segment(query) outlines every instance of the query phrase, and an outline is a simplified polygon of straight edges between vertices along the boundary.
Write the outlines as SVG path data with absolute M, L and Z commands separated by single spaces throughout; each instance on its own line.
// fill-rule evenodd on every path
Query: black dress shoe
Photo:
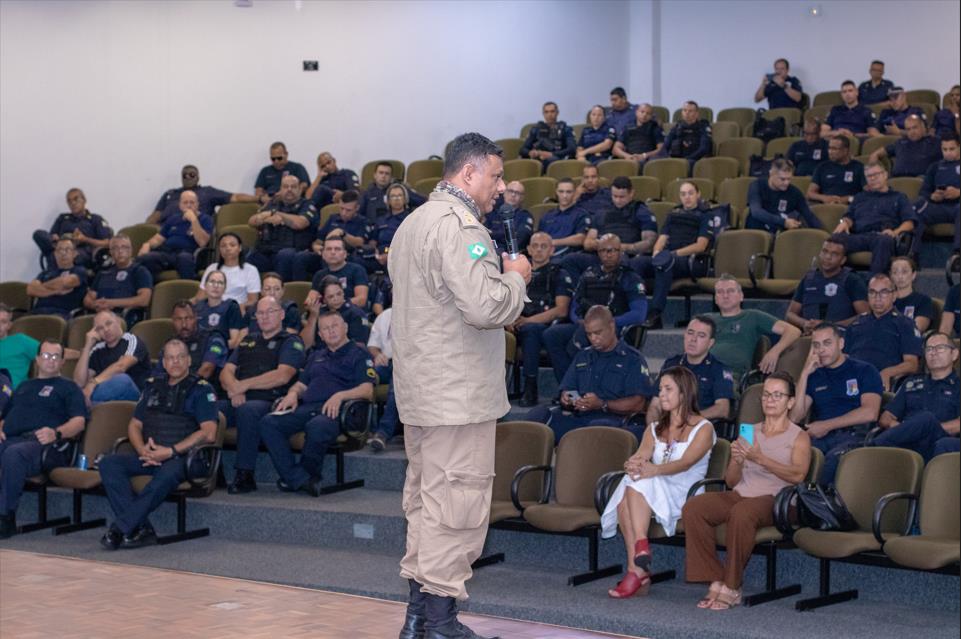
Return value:
M 127 549 L 139 548 L 145 546 L 155 544 L 157 540 L 157 536 L 153 528 L 148 524 L 144 524 L 136 529 L 129 535 L 124 536 L 121 543 L 121 547 Z
M 538 405 L 538 394 L 537 377 L 525 376 L 525 380 L 523 396 L 518 403 L 520 407 L 532 407 Z
M 663 322 L 662 318 L 661 313 L 657 312 L 652 312 L 648 317 L 642 326 L 650 330 L 654 330 L 663 328 Z
M 313 497 L 318 497 L 321 495 L 320 488 L 320 478 L 310 477 L 306 482 L 297 488 L 297 492 L 302 492 Z
M 227 488 L 228 494 L 243 494 L 255 491 L 257 490 L 257 485 L 254 476 L 253 471 L 238 469 L 235 474 L 234 479 Z
M 115 550 L 120 547 L 124 537 L 123 533 L 115 524 L 111 524 L 106 533 L 100 538 L 100 544 L 107 550 Z
M 18 532 L 14 515 L 2 515 L 0 518 L 0 539 L 6 539 L 11 537 Z

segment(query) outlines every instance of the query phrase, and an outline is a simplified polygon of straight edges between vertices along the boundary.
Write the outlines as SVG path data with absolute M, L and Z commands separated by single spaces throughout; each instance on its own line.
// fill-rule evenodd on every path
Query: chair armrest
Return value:
M 688 257 L 689 274 L 693 282 L 697 283 L 699 278 L 697 274 L 699 269 L 694 266 L 697 261 L 704 261 L 706 265 L 704 271 L 706 273 L 710 273 L 713 267 L 714 257 L 713 249 L 709 249 L 708 252 L 693 254 Z
M 368 400 L 360 399 L 351 399 L 343 402 L 340 409 L 339 416 L 339 421 L 341 433 L 346 434 L 352 432 L 350 426 L 356 423 L 349 420 L 359 411 L 366 410 L 366 415 L 364 419 L 364 429 L 360 434 L 362 435 L 369 431 L 372 425 L 373 413 L 375 407 L 374 403 Z
M 216 475 L 220 463 L 221 451 L 221 447 L 215 444 L 204 444 L 190 448 L 186 456 L 185 467 L 187 472 L 186 479 L 194 489 L 198 489 L 209 483 Z M 190 477 L 189 470 L 199 454 L 206 454 L 210 455 L 209 468 L 205 476 L 201 477 Z
M 766 270 L 770 267 L 771 259 L 770 255 L 761 253 L 756 253 L 749 256 L 748 269 L 748 274 L 753 288 L 757 288 L 757 281 L 755 273 L 757 260 L 761 259 L 767 262 Z
M 520 502 L 519 495 L 519 488 L 521 480 L 529 473 L 535 471 L 544 471 L 548 480 L 548 487 L 541 502 L 539 503 L 547 503 L 550 495 L 550 480 L 552 479 L 553 467 L 549 465 L 524 465 L 516 471 L 511 483 L 511 500 L 516 509 L 522 513 L 525 508 Z
M 945 264 L 945 276 L 949 287 L 954 285 L 953 273 L 958 269 L 959 263 L 961 263 L 961 256 L 957 253 L 953 253 Z
M 602 514 L 610 498 L 612 491 L 612 487 L 625 475 L 625 471 L 611 471 L 600 476 L 595 485 L 594 503 L 598 514 Z
M 646 340 L 647 332 L 647 328 L 642 324 L 630 324 L 623 327 L 619 336 L 623 339 L 631 346 L 641 351 Z M 628 339 L 632 331 L 637 331 L 640 335 L 635 339 Z M 519 361 L 519 358 L 515 358 L 515 361 Z
M 736 420 L 728 417 L 711 420 L 716 432 L 721 437 L 729 441 L 734 441 L 736 438 L 734 429 L 736 424 Z
M 895 247 L 895 255 L 901 256 L 902 255 L 908 255 L 912 246 L 915 235 L 915 231 L 903 231 L 897 235 Z
M 687 494 L 687 499 L 692 498 L 700 488 L 705 488 L 709 486 L 721 486 L 723 491 L 727 490 L 726 480 L 719 478 L 705 478 L 694 483 L 690 488 Z
M 873 440 L 880 434 L 885 430 L 879 426 L 875 426 L 869 430 L 865 437 L 863 446 L 869 446 Z
M 129 443 L 129 437 L 124 436 L 116 439 L 111 449 L 111 454 L 117 454 L 121 446 L 125 443 Z
M 913 524 L 918 499 L 917 495 L 907 492 L 896 492 L 887 494 L 881 497 L 875 505 L 872 521 L 872 531 L 876 540 L 883 546 L 885 542 L 881 529 L 881 520 L 883 513 L 887 506 L 895 501 L 902 499 L 907 499 L 910 503 L 909 515 L 902 535 L 907 534 Z

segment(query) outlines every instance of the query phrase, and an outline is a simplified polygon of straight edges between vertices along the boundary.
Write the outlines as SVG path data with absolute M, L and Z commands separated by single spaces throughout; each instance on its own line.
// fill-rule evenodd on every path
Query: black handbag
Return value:
M 845 505 L 842 498 L 833 486 L 823 488 L 817 484 L 800 484 L 784 488 L 776 497 L 774 511 L 775 525 L 783 534 L 790 535 L 796 529 L 789 517 L 789 510 L 792 504 L 796 506 L 796 521 L 801 526 L 827 531 L 850 531 L 858 528 L 858 524 Z

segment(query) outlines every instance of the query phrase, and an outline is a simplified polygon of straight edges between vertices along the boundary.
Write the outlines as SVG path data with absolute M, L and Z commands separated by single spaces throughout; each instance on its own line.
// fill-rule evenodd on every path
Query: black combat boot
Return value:
M 456 600 L 452 597 L 443 597 L 426 593 L 426 619 L 424 639 L 487 639 L 477 634 L 457 620 L 457 609 Z M 488 639 L 498 639 L 496 636 Z
M 532 407 L 537 405 L 538 401 L 538 395 L 537 376 L 525 376 L 524 381 L 524 390 L 522 398 L 519 401 L 519 405 L 523 407 Z
M 410 589 L 409 600 L 404 623 L 398 639 L 424 639 L 424 627 L 426 619 L 426 612 L 425 608 L 426 596 L 421 590 L 422 584 L 413 579 L 408 579 Z

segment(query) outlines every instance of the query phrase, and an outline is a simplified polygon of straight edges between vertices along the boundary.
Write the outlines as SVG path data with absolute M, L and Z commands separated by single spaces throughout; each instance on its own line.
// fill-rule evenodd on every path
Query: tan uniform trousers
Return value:
M 495 420 L 476 424 L 423 427 L 405 425 L 405 442 L 408 464 L 403 499 L 408 528 L 405 556 L 401 562 L 400 576 L 423 584 L 423 592 L 464 600 L 468 599 L 465 584 L 472 574 L 471 565 L 482 553 L 487 533 L 494 471 Z

